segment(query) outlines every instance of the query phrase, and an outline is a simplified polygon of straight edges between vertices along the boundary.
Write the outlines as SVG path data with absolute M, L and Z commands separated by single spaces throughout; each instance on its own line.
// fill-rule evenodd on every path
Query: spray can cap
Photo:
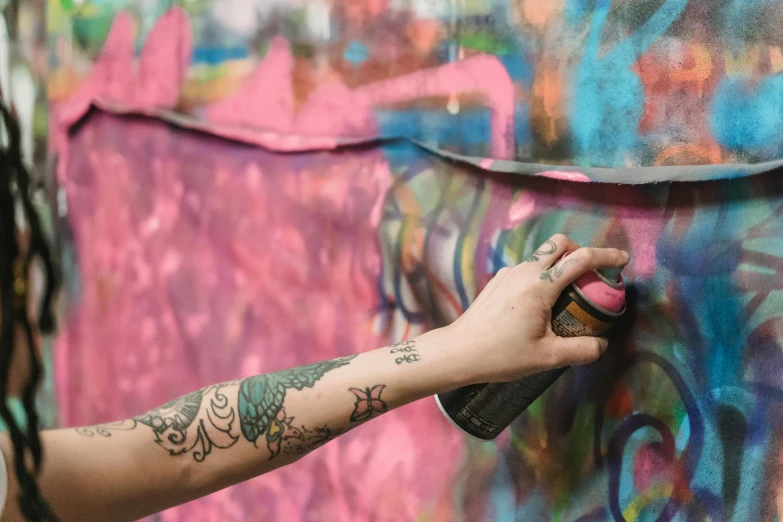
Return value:
M 601 268 L 597 270 L 603 277 L 610 281 L 616 281 L 618 277 L 622 271 L 622 268 L 614 267 L 604 267 L 606 268 Z

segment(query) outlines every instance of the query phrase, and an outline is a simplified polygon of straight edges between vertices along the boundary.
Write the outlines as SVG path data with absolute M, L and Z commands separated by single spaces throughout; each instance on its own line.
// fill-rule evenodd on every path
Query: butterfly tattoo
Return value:
M 367 387 L 364 389 L 352 388 L 348 389 L 355 395 L 356 400 L 353 411 L 350 418 L 351 422 L 363 422 L 378 416 L 388 411 L 388 405 L 381 399 L 381 394 L 386 385 L 377 385 L 371 388 Z

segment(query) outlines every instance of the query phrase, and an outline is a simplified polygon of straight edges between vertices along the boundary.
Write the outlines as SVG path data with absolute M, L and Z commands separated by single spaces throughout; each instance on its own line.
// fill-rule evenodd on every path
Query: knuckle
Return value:
M 602 353 L 600 340 L 597 338 L 591 338 L 589 344 L 586 354 L 591 362 L 599 359 Z
M 563 366 L 568 362 L 566 359 L 566 354 L 564 354 L 562 350 L 550 347 L 548 351 L 547 364 L 549 368 L 557 368 Z
M 551 312 L 552 302 L 551 304 L 552 295 L 557 293 L 555 289 L 546 289 L 549 291 L 541 291 L 537 292 L 536 298 L 539 310 L 543 317 L 548 317 Z
M 595 254 L 593 250 L 589 248 L 583 248 L 585 247 L 579 249 L 578 254 L 578 258 L 577 258 L 583 267 L 587 267 L 591 265 L 595 259 Z
M 559 350 L 555 343 L 552 342 L 547 339 L 540 339 L 538 349 L 542 355 L 542 364 L 547 368 L 555 368 L 564 363 L 564 355 L 561 350 Z

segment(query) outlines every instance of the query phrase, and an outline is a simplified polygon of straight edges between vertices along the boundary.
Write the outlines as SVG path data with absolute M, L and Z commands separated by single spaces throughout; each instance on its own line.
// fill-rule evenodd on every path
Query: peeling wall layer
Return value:
M 127 0 L 86 0 L 82 2 L 50 2 L 49 18 L 50 72 L 48 94 L 54 106 L 80 98 L 85 106 L 96 100 L 133 109 L 164 110 L 209 126 L 302 137 L 300 143 L 407 137 L 433 149 L 486 161 L 483 167 L 531 173 L 565 169 L 595 180 L 626 183 L 735 177 L 776 168 L 783 157 L 783 41 L 778 30 L 783 12 L 776 3 L 765 0 L 738 0 L 714 5 L 704 0 L 643 0 L 463 1 L 235 0 L 164 2 L 131 2 Z

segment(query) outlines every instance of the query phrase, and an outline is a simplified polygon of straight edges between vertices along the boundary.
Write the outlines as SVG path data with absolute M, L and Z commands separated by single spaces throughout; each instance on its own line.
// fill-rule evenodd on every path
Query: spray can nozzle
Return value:
M 614 267 L 604 267 L 606 268 L 601 268 L 597 270 L 599 274 L 608 280 L 613 282 L 617 281 L 618 277 L 622 271 L 622 268 Z

